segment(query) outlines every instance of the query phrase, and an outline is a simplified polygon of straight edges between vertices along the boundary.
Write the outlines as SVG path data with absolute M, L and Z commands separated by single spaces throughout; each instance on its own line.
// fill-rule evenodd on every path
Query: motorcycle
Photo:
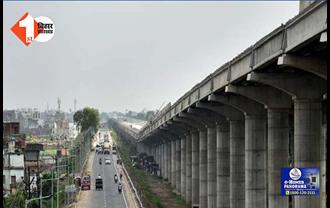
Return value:
M 120 183 L 118 186 L 118 192 L 121 193 L 122 191 L 122 185 Z
M 102 159 L 100 158 L 99 163 L 101 166 L 102 163 Z

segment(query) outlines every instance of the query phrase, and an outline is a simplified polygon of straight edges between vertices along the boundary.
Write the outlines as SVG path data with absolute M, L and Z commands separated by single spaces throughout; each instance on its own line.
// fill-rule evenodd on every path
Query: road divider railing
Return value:
M 124 172 L 124 173 L 128 180 L 129 184 L 129 185 L 131 189 L 134 193 L 135 198 L 139 206 L 139 208 L 144 208 L 144 207 L 140 198 L 138 194 L 138 192 L 133 183 L 125 167 L 124 163 L 121 163 L 122 167 L 122 169 Z M 120 156 L 118 154 L 118 159 L 122 160 L 121 159 Z

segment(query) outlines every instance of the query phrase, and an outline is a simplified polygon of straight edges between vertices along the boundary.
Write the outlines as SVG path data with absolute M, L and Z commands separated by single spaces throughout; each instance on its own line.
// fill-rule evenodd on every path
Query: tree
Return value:
M 81 127 L 81 123 L 83 118 L 83 114 L 82 110 L 78 110 L 80 111 L 76 111 L 73 117 L 74 122 L 76 123 L 77 127 Z
M 51 179 L 52 177 L 51 173 L 47 173 L 42 175 L 43 180 L 44 180 L 42 184 L 43 196 L 50 196 L 52 192 L 51 190 L 52 186 L 52 181 L 50 180 L 45 180 L 47 179 Z M 56 187 L 56 183 L 55 182 L 53 186 L 55 185 Z
M 92 108 L 88 107 L 86 107 L 82 110 L 77 111 L 74 115 L 74 122 L 75 122 L 77 126 L 81 128 L 81 131 L 85 131 L 90 128 L 90 127 L 94 129 L 95 132 L 97 132 L 100 124 L 100 115 L 97 109 Z

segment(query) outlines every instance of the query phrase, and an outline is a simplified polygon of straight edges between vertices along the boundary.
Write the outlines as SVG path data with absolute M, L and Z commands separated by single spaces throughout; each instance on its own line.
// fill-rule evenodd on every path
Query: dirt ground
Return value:
M 148 185 L 150 186 L 152 192 L 157 195 L 160 199 L 163 208 L 186 208 L 191 207 L 186 205 L 182 198 L 174 193 L 171 188 L 169 183 L 155 176 L 148 175 L 147 178 Z

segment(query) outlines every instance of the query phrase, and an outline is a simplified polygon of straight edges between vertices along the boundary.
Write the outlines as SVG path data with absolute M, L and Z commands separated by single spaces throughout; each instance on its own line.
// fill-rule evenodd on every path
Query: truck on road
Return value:
M 104 151 L 104 154 L 110 154 L 111 148 L 110 142 L 105 142 L 103 146 L 104 148 L 103 147 Z

